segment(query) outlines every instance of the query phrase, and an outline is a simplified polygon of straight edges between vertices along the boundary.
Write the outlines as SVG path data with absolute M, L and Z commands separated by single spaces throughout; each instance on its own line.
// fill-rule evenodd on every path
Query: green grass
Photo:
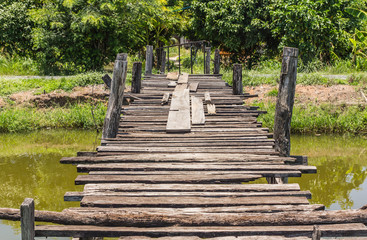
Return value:
M 73 128 L 86 129 L 93 129 L 97 126 L 99 129 L 103 124 L 107 107 L 102 102 L 95 105 L 86 103 L 71 105 L 63 108 L 59 107 L 43 109 L 14 107 L 0 109 L 0 132 L 4 133 L 9 132 L 22 132 L 48 128 L 64 128 L 69 129 Z M 92 108 L 94 113 L 94 120 L 91 112 Z
M 362 105 L 355 105 L 351 106 L 341 105 L 340 106 L 328 104 L 321 105 L 304 105 L 306 106 L 295 105 L 293 111 L 291 126 L 291 132 L 304 134 L 307 133 L 334 133 L 367 134 L 367 109 Z M 272 132 L 274 124 L 275 103 L 257 103 L 261 110 L 265 110 L 269 113 L 261 115 L 258 120 L 263 123 L 263 126 L 269 128 Z
M 31 59 L 27 57 L 20 57 L 16 56 L 12 57 L 1 55 L 0 56 L 0 75 L 34 75 L 39 74 L 38 67 L 36 63 Z
M 66 91 L 71 91 L 74 87 L 79 86 L 84 86 L 96 84 L 104 84 L 101 78 L 104 74 L 96 72 L 92 72 L 90 73 L 80 74 L 78 75 L 59 78 L 45 79 L 47 78 L 23 79 L 15 79 L 13 80 L 3 79 L 2 80 L 0 76 L 0 96 L 4 96 L 9 95 L 13 93 L 35 89 L 35 94 L 48 93 L 58 89 Z

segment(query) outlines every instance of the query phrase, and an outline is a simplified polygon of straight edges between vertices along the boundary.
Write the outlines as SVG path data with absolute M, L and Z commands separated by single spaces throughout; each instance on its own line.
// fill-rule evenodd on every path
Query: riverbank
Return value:
M 0 79 L 0 133 L 32 131 L 40 129 L 54 129 L 58 128 L 69 129 L 98 129 L 102 127 L 107 107 L 107 98 L 109 91 L 103 84 L 101 77 L 104 73 L 91 73 L 76 76 L 47 79 Z M 347 80 L 341 84 L 334 82 L 330 84 L 307 84 L 306 78 L 302 76 L 301 83 L 297 85 L 296 96 L 292 121 L 292 133 L 308 133 L 321 134 L 325 133 L 352 134 L 358 134 L 367 135 L 367 100 L 364 86 L 360 81 L 358 85 L 347 84 Z M 261 80 L 255 78 L 256 84 L 246 84 L 244 91 L 251 94 L 256 94 L 260 97 L 246 100 L 244 105 L 259 106 L 261 110 L 266 110 L 269 114 L 263 114 L 258 118 L 261 123 L 272 131 L 274 121 L 275 105 L 278 88 L 275 81 L 268 84 L 259 84 Z M 127 89 L 130 82 L 131 76 L 127 78 Z M 226 72 L 223 78 L 230 82 Z

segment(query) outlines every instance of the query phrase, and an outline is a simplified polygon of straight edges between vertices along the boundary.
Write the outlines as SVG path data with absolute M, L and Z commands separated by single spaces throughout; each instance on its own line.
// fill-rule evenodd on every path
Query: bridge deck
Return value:
M 316 173 L 316 167 L 295 164 L 297 158 L 289 157 L 280 157 L 273 147 L 274 143 L 270 133 L 257 122 L 257 117 L 261 112 L 256 108 L 243 105 L 245 99 L 252 96 L 248 95 L 238 96 L 232 95 L 232 89 L 223 82 L 220 75 L 190 75 L 187 80 L 181 78 L 178 82 L 166 79 L 166 75 L 151 75 L 144 79 L 141 94 L 130 94 L 135 100 L 129 105 L 123 108 L 118 137 L 114 139 L 103 139 L 95 155 L 63 158 L 62 163 L 77 164 L 78 171 L 90 174 L 77 176 L 75 183 L 85 185 L 83 192 L 69 192 L 65 194 L 65 201 L 80 201 L 80 207 L 67 209 L 70 213 L 97 214 L 107 214 L 114 221 L 110 225 L 105 222 L 100 226 L 36 226 L 36 236 L 113 237 L 122 237 L 119 239 L 148 239 L 152 237 L 163 237 L 159 239 L 197 239 L 201 238 L 242 239 L 281 239 L 286 237 L 309 238 L 317 221 L 307 225 L 299 225 L 291 219 L 278 221 L 277 214 L 292 213 L 309 214 L 324 210 L 324 205 L 310 204 L 311 192 L 301 191 L 298 184 L 254 184 L 247 183 L 264 177 L 273 178 L 300 177 L 302 173 Z M 352 224 L 320 225 L 324 236 L 362 236 L 367 234 L 367 228 L 361 222 Z M 194 115 L 196 125 L 189 118 Z M 120 215 L 118 219 L 113 219 L 115 213 Z M 170 96 L 167 102 L 168 92 Z

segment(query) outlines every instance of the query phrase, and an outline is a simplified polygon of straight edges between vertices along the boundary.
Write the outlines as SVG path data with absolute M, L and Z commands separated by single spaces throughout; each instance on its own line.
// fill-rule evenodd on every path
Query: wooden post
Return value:
M 291 122 L 294 100 L 296 84 L 297 72 L 297 66 L 298 48 L 293 48 L 285 47 L 283 51 L 283 55 L 282 66 L 279 85 L 278 96 L 277 100 L 274 124 L 274 130 L 275 150 L 279 152 L 281 156 L 286 157 L 290 156 L 290 138 Z
M 132 79 L 131 92 L 134 93 L 140 93 L 141 85 L 141 81 L 142 67 L 142 63 L 140 62 L 135 62 L 133 63 L 132 74 Z
M 30 198 L 26 198 L 23 203 L 22 203 L 20 208 L 21 222 L 21 239 L 24 240 L 34 240 L 35 234 L 35 211 L 34 200 Z
M 233 67 L 233 83 L 232 81 L 233 89 L 233 94 L 236 95 L 242 95 L 243 93 L 242 76 L 242 64 L 234 64 Z
M 214 64 L 213 74 L 219 74 L 220 72 L 220 54 L 219 49 L 215 49 Z
M 205 70 L 204 74 L 210 74 L 210 68 L 211 52 L 211 47 L 205 47 Z
M 321 231 L 319 227 L 320 226 L 314 225 L 313 227 L 312 240 L 320 240 L 321 238 Z
M 161 53 L 161 62 L 160 69 L 160 73 L 163 74 L 165 73 L 166 61 L 166 51 L 162 50 L 164 51 L 161 51 L 162 55 Z
M 146 57 L 145 70 L 145 74 L 152 74 L 153 60 L 153 46 L 151 45 L 147 45 L 146 50 Z
M 110 94 L 106 116 L 104 122 L 102 134 L 102 139 L 111 138 L 115 138 L 117 134 L 120 118 L 120 114 L 121 108 L 123 101 L 123 96 L 125 85 L 127 70 L 127 61 L 119 60 L 119 54 L 115 62 L 112 81 L 111 86 Z

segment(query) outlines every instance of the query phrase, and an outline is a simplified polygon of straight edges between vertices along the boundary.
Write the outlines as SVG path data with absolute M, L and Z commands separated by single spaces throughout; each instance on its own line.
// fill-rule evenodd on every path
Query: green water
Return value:
M 81 191 L 83 186 L 74 186 L 74 180 L 77 175 L 76 166 L 60 164 L 59 160 L 64 156 L 75 156 L 77 151 L 93 151 L 100 142 L 96 133 L 91 131 L 77 131 L 52 130 L 23 134 L 0 134 L 0 166 L 1 170 L 0 179 L 0 207 L 18 208 L 24 199 L 30 197 L 35 199 L 36 209 L 59 211 L 67 207 L 78 206 L 78 203 L 63 202 L 63 194 L 68 191 Z M 307 155 L 309 159 L 309 165 L 317 166 L 318 174 L 305 174 L 300 178 L 291 178 L 289 182 L 296 182 L 300 184 L 302 190 L 310 190 L 312 194 L 311 203 L 322 203 L 329 209 L 338 209 L 359 208 L 367 203 L 367 182 L 366 178 L 367 160 L 367 139 L 362 137 L 322 136 L 292 136 L 292 154 L 299 155 Z M 1 221 L 0 226 L 0 239 L 14 240 L 19 239 L 19 222 Z
M 93 151 L 99 145 L 100 141 L 95 131 L 89 131 L 52 130 L 48 131 L 33 132 L 28 134 L 0 134 L 0 166 L 1 170 L 0 179 L 0 207 L 19 208 L 24 199 L 28 197 L 35 199 L 35 205 L 37 210 L 47 210 L 60 211 L 65 208 L 69 207 L 78 206 L 78 203 L 63 202 L 63 197 L 66 191 L 81 191 L 83 187 L 74 185 L 74 180 L 77 176 L 76 167 L 71 165 L 60 164 L 59 161 L 63 156 L 76 156 L 76 151 Z M 19 239 L 20 226 L 20 222 L 5 221 L 1 221 L 0 226 L 0 239 L 12 240 Z

